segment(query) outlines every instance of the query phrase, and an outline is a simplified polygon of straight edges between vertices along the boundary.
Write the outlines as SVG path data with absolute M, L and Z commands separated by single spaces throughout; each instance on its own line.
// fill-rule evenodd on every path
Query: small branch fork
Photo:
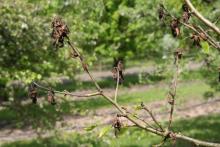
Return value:
M 161 125 L 156 119 L 152 112 L 143 104 L 145 103 L 141 103 L 141 108 L 146 111 L 147 111 L 150 116 L 155 123 L 160 129 L 162 131 L 164 131 L 163 127 Z
M 178 53 L 175 59 L 176 67 L 176 75 L 175 75 L 173 84 L 174 88 L 174 93 L 172 93 L 173 103 L 173 105 L 171 105 L 170 118 L 169 125 L 168 129 L 164 129 L 156 119 L 152 112 L 142 103 L 140 108 L 146 111 L 147 111 L 158 128 L 156 128 L 152 126 L 146 121 L 142 119 L 138 116 L 131 112 L 126 108 L 119 105 L 117 101 L 117 97 L 119 81 L 119 76 L 118 76 L 114 99 L 106 95 L 104 91 L 100 87 L 89 71 L 88 67 L 83 58 L 78 49 L 72 45 L 68 36 L 64 36 L 67 38 L 67 42 L 70 47 L 72 50 L 72 54 L 73 58 L 79 58 L 79 60 L 84 70 L 89 76 L 91 80 L 94 84 L 97 90 L 98 91 L 93 93 L 80 95 L 78 94 L 74 94 L 66 91 L 62 91 L 64 92 L 54 90 L 53 92 L 55 93 L 72 96 L 81 97 L 87 97 L 96 96 L 100 95 L 101 96 L 108 101 L 121 113 L 116 116 L 124 117 L 128 119 L 130 121 L 136 126 L 147 131 L 160 136 L 164 138 L 163 142 L 160 144 L 163 144 L 166 140 L 170 138 L 173 139 L 179 139 L 194 143 L 194 144 L 203 146 L 212 147 L 220 147 L 220 144 L 203 141 L 186 136 L 180 133 L 178 133 L 174 132 L 169 129 L 171 125 L 174 106 L 174 102 L 176 93 L 177 78 L 178 72 L 178 62 L 180 58 L 179 54 Z M 33 82 L 34 85 L 42 90 L 47 91 L 51 91 L 51 88 L 47 88 L 38 84 L 39 83 Z
M 206 41 L 215 48 L 219 50 L 220 52 L 220 44 L 207 33 L 207 31 L 206 31 L 200 26 L 196 27 L 196 26 L 192 24 L 186 23 L 180 20 L 178 20 L 180 24 L 184 25 L 185 27 L 191 30 L 197 34 L 199 36 L 202 34 L 200 33 L 206 34 L 204 35 L 208 38 L 207 39 Z M 167 16 L 171 17 L 172 18 L 177 20 L 177 18 L 173 15 L 164 7 L 163 8 L 165 11 Z M 191 14 L 192 14 L 196 13 L 192 10 Z M 186 0 L 184 1 L 188 1 L 190 0 Z
M 197 10 L 193 5 L 190 0 L 185 0 L 185 2 L 191 10 L 194 15 L 200 20 L 204 23 L 215 32 L 219 35 L 220 35 L 220 29 L 214 24 L 207 19 L 197 11 Z

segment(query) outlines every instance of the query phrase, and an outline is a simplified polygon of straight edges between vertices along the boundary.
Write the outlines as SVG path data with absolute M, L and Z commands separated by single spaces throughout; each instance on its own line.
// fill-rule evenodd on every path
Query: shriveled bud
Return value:
M 79 56 L 76 52 L 77 51 L 72 50 L 70 54 L 72 58 L 75 58 Z
M 55 105 L 56 103 L 55 98 L 55 94 L 53 90 L 51 88 L 48 92 L 47 96 L 48 100 L 48 101 L 51 105 Z
M 173 19 L 171 22 L 170 26 L 172 33 L 172 34 L 174 37 L 178 37 L 180 34 L 179 21 L 178 19 Z
M 199 35 L 195 34 L 194 33 L 191 37 L 191 38 L 193 41 L 193 45 L 199 46 L 200 48 L 200 42 L 201 40 Z
M 200 39 L 206 41 L 207 39 L 207 37 L 205 33 L 201 32 L 199 35 Z
M 189 20 L 191 15 L 189 12 L 184 11 L 182 17 L 182 19 L 184 23 L 188 23 Z
M 190 10 L 187 4 L 185 2 L 182 6 L 183 11 L 186 12 L 190 12 Z
M 37 103 L 37 86 L 33 83 L 32 82 L 29 86 L 28 90 L 28 94 L 31 99 L 32 99 L 32 103 L 35 104 Z
M 174 64 L 178 63 L 176 62 L 179 61 L 182 57 L 182 53 L 183 55 L 182 50 L 183 49 L 178 48 L 178 50 L 177 48 L 175 52 L 174 50 Z
M 174 100 L 169 94 L 167 97 L 167 102 L 171 105 L 175 104 L 174 103 Z
M 123 68 L 123 64 L 121 60 L 119 60 L 118 63 L 117 68 L 119 72 L 119 84 L 122 84 L 123 80 L 124 82 Z
M 167 96 L 167 100 L 170 105 L 174 105 L 174 100 L 175 96 L 174 92 L 170 91 L 169 92 Z
M 165 14 L 164 7 L 161 3 L 158 9 L 158 18 L 161 20 L 163 20 L 165 16 Z
M 114 81 L 115 80 L 117 80 L 117 67 L 113 67 L 112 72 Z
M 113 78 L 116 82 L 118 78 L 119 80 L 119 84 L 122 84 L 124 80 L 123 69 L 123 64 L 121 60 L 120 59 L 117 63 L 117 67 L 113 67 L 112 71 L 113 75 Z
M 116 137 L 117 137 L 122 127 L 122 124 L 118 116 L 114 119 L 112 126 L 114 127 L 114 133 Z
M 68 37 L 69 31 L 69 29 L 67 25 L 63 22 L 61 18 L 57 17 L 52 21 L 52 30 L 53 28 L 51 36 L 53 40 L 53 44 L 54 46 L 60 48 L 58 47 L 63 47 L 64 45 L 64 38 L 67 37 Z

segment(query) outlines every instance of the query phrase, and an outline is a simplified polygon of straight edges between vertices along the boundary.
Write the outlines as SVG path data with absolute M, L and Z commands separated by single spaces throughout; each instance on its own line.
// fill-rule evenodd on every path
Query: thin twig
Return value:
M 216 41 L 209 35 L 205 32 L 205 33 L 207 37 L 207 42 L 211 44 L 212 46 L 220 51 L 220 46 L 218 42 Z M 181 24 L 195 32 L 198 36 L 199 35 L 202 33 L 200 31 L 196 29 L 193 25 L 188 24 L 180 20 L 179 21 Z M 168 16 L 174 19 L 178 19 L 173 15 L 164 7 L 162 8 L 166 11 L 167 15 Z
M 204 31 L 205 32 L 201 31 L 204 33 L 205 33 L 205 34 L 207 37 L 207 42 L 209 42 L 213 47 L 218 49 L 220 52 L 220 46 L 216 41 L 215 42 L 213 38 Z M 185 22 L 180 21 L 180 23 L 184 25 L 186 27 L 192 30 L 196 33 L 198 34 L 196 35 L 200 35 L 202 33 L 193 26 L 189 24 L 183 23 Z
M 76 53 L 80 60 L 82 66 L 85 71 L 86 71 L 90 78 L 93 82 L 95 85 L 97 89 L 97 90 L 101 92 L 101 88 L 100 87 L 93 77 L 90 73 L 86 64 L 84 61 L 83 57 L 82 56 L 76 47 L 73 46 L 69 39 L 69 37 L 66 38 L 68 39 L 67 42 L 73 51 L 74 52 Z
M 150 116 L 155 123 L 161 130 L 161 131 L 165 131 L 164 130 L 163 128 L 154 116 L 152 112 L 142 103 L 141 106 L 143 110 L 147 111 Z
M 220 44 L 218 43 L 216 43 L 218 42 L 214 40 L 201 26 L 198 26 L 198 29 L 205 34 L 210 41 L 214 44 L 215 47 L 216 45 L 216 48 L 220 49 Z
M 87 94 L 75 94 L 65 91 L 62 92 L 60 91 L 55 90 L 52 92 L 56 93 L 66 95 L 78 97 L 90 97 L 100 95 L 102 94 L 100 92 L 96 92 Z M 32 83 L 34 84 L 39 88 L 45 91 L 49 91 L 52 89 L 43 86 L 35 82 Z
M 171 101 L 171 108 L 170 112 L 169 121 L 168 130 L 170 130 L 172 122 L 174 107 L 175 103 L 176 91 L 177 87 L 177 83 L 179 71 L 179 59 L 177 54 L 176 56 L 178 57 L 175 57 L 175 61 L 176 59 L 175 63 L 176 69 L 173 81 L 171 85 L 171 90 L 170 88 L 169 94 L 168 94 L 171 99 L 172 103 Z
M 117 71 L 117 82 L 115 91 L 115 95 L 114 99 L 116 103 L 117 102 L 117 98 L 119 85 L 120 78 L 119 80 L 120 76 L 119 78 L 120 74 L 119 76 L 119 71 L 118 67 L 116 67 Z
M 148 122 L 143 119 L 139 117 L 135 114 L 134 114 L 127 110 L 128 109 L 124 107 L 122 108 L 126 111 L 125 112 L 131 115 L 137 119 L 143 122 L 149 127 L 157 130 L 157 128 L 156 128 L 148 123 Z M 127 117 L 127 115 L 123 116 L 126 117 Z M 163 131 L 162 129 L 161 131 Z

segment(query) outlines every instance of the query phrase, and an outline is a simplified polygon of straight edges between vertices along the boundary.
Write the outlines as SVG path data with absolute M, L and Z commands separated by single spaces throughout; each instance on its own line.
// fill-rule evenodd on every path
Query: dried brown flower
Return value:
M 171 105 L 175 104 L 174 103 L 174 100 L 169 94 L 167 97 L 167 102 Z
M 176 51 L 174 51 L 174 64 L 178 63 L 177 62 L 178 59 L 179 61 L 182 57 L 182 53 L 183 55 L 182 50 L 183 49 L 178 49 L 180 48 L 176 49 Z
M 188 12 L 184 11 L 182 17 L 182 19 L 184 23 L 188 23 L 189 20 L 191 16 L 192 15 Z
M 74 58 L 78 57 L 79 55 L 75 52 L 77 51 L 72 50 L 70 54 L 71 57 Z
M 201 32 L 199 35 L 200 39 L 206 41 L 207 39 L 207 37 L 205 33 Z
M 161 3 L 158 9 L 158 18 L 161 20 L 163 20 L 165 16 L 165 14 L 164 7 Z
M 112 71 L 113 75 L 113 78 L 116 82 L 119 77 L 119 84 L 122 84 L 124 80 L 123 69 L 123 64 L 121 60 L 119 60 L 117 64 L 117 67 L 113 67 Z M 119 72 L 119 76 L 118 78 L 118 74 Z
M 193 41 L 193 45 L 200 46 L 198 47 L 202 46 L 200 44 L 201 39 L 199 35 L 195 34 L 194 33 L 191 37 L 191 38 Z
M 53 90 L 51 88 L 48 92 L 47 97 L 48 102 L 52 105 L 55 105 L 56 103 L 54 96 L 55 98 L 55 94 Z
M 172 33 L 174 37 L 178 37 L 180 34 L 179 21 L 178 19 L 173 19 L 171 22 L 170 26 Z
M 117 67 L 113 67 L 112 71 L 113 75 L 113 79 L 116 80 L 117 80 Z
M 64 38 L 67 37 L 68 37 L 69 31 L 69 29 L 67 25 L 63 22 L 61 18 L 57 17 L 56 16 L 52 22 L 52 30 L 53 28 L 51 36 L 53 40 L 53 45 L 59 48 L 59 47 L 63 47 L 64 45 Z
M 29 86 L 28 91 L 28 96 L 32 99 L 32 103 L 35 104 L 37 103 L 37 86 L 33 83 L 32 82 Z
M 121 85 L 124 80 L 123 69 L 123 64 L 121 60 L 119 60 L 118 64 L 117 67 L 118 65 L 119 75 L 119 82 Z
M 190 10 L 187 4 L 185 2 L 182 6 L 182 8 L 184 12 L 188 12 L 189 14 Z
M 114 127 L 114 133 L 116 137 L 117 137 L 121 129 L 122 125 L 122 124 L 118 116 L 114 119 L 112 126 Z

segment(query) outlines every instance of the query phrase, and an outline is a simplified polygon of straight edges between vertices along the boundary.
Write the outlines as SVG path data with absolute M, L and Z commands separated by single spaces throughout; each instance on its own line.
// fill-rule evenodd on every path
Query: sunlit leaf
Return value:
M 209 54 L 210 51 L 208 42 L 204 41 L 203 41 L 200 43 L 202 47 L 204 53 Z
M 85 128 L 84 129 L 84 130 L 89 131 L 91 131 L 97 127 L 97 124 L 89 126 Z
M 100 132 L 98 137 L 100 138 L 106 134 L 106 133 L 110 131 L 112 127 L 110 126 L 105 126 L 107 127 L 103 127 Z

